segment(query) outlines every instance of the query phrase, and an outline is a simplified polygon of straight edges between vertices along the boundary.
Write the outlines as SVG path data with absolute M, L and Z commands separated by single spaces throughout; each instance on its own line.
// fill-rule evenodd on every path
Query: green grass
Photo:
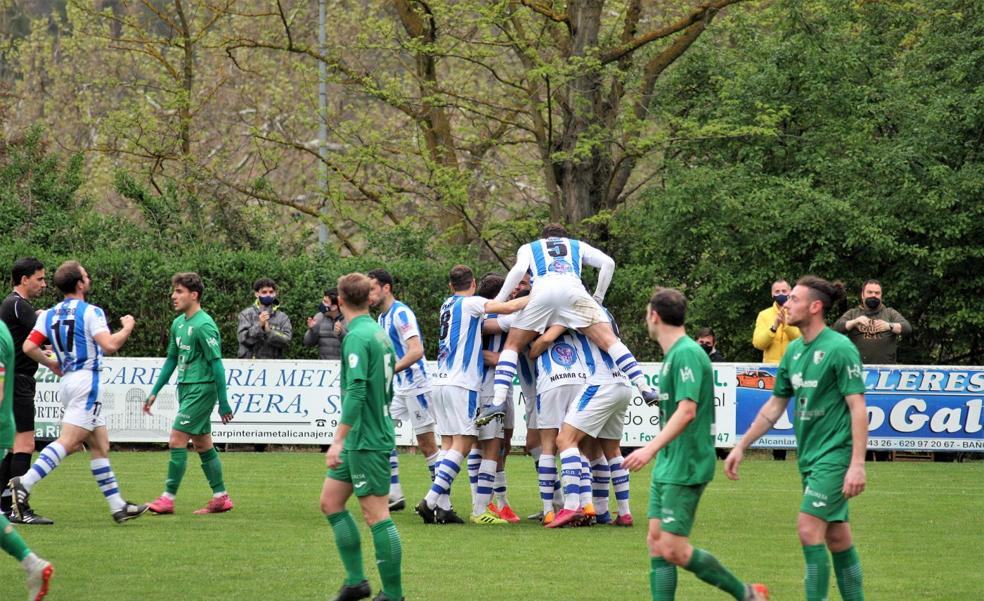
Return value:
M 115 525 L 88 469 L 88 457 L 73 456 L 35 490 L 31 504 L 58 523 L 52 527 L 19 527 L 32 549 L 55 564 L 57 572 L 49 598 L 56 601 L 325 600 L 339 587 L 341 569 L 329 527 L 317 510 L 324 466 L 318 453 L 223 453 L 226 481 L 237 508 L 226 515 L 191 516 L 211 494 L 192 455 L 175 516 L 147 516 L 123 526 Z M 640 523 L 633 529 L 602 527 L 548 531 L 531 522 L 506 527 L 426 526 L 409 510 L 394 516 L 404 544 L 404 583 L 407 599 L 423 601 L 464 600 L 648 600 L 648 562 L 645 544 L 645 509 L 648 498 L 648 473 L 633 476 L 633 512 Z M 984 555 L 981 500 L 984 495 L 984 462 L 964 464 L 884 463 L 868 465 L 868 490 L 851 505 L 852 523 L 863 564 L 867 599 L 965 600 L 979 598 L 984 576 L 974 564 Z M 742 579 L 767 582 L 775 600 L 802 599 L 802 557 L 795 530 L 799 482 L 794 463 L 751 460 L 744 465 L 741 482 L 728 482 L 720 472 L 703 497 L 692 542 L 710 551 Z M 161 490 L 168 457 L 164 452 L 114 454 L 111 458 L 125 497 L 137 502 L 155 498 Z M 528 457 L 514 456 L 509 459 L 510 503 L 523 516 L 538 509 L 535 477 Z M 421 457 L 401 455 L 401 471 L 408 501 L 414 502 L 425 492 L 426 473 Z M 24 599 L 22 570 L 11 558 L 0 558 L 0 599 Z M 677 599 L 722 601 L 727 597 L 681 570 Z M 368 577 L 378 591 L 371 539 L 359 515 Z M 463 474 L 452 501 L 463 511 L 470 506 L 467 479 Z M 832 581 L 831 599 L 839 599 Z

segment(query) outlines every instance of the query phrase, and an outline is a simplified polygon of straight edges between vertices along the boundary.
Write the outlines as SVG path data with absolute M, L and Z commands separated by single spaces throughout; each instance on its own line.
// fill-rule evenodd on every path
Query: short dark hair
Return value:
M 202 279 L 196 272 L 181 272 L 173 275 L 171 280 L 172 286 L 181 286 L 185 288 L 190 292 L 195 292 L 199 295 L 197 298 L 200 303 L 204 292 L 204 284 Z
M 873 284 L 878 285 L 881 289 L 882 285 L 880 281 L 876 279 L 871 278 L 867 280 L 862 284 L 862 286 L 861 290 L 863 294 L 863 292 L 869 284 Z
M 370 284 L 369 277 L 361 273 L 356 272 L 341 276 L 338 280 L 338 289 L 340 298 L 345 300 L 346 305 L 356 308 L 364 308 L 368 306 L 370 290 Z
M 261 289 L 267 287 L 273 288 L 276 292 L 277 286 L 273 279 L 264 277 L 256 280 L 253 284 L 253 288 L 254 292 L 258 292 Z
M 677 290 L 670 288 L 656 287 L 650 300 L 650 308 L 657 313 L 662 321 L 668 325 L 673 326 L 683 326 L 685 322 L 687 303 L 686 297 L 682 293 Z
M 480 279 L 476 292 L 478 296 L 491 299 L 497 296 L 501 290 L 506 279 L 500 274 L 492 272 L 485 275 Z
M 451 270 L 449 278 L 450 285 L 455 292 L 463 291 L 469 288 L 474 280 L 474 275 L 472 269 L 465 265 L 456 265 Z
M 567 229 L 561 223 L 548 223 L 543 228 L 541 232 L 541 238 L 562 237 L 569 237 Z
M 394 288 L 394 280 L 391 274 L 386 269 L 378 268 L 368 272 L 367 275 L 370 279 L 375 279 L 381 287 L 389 284 L 391 294 Z
M 835 303 L 840 303 L 846 296 L 845 290 L 843 282 L 838 281 L 830 282 L 817 276 L 811 275 L 801 277 L 795 285 L 806 287 L 810 289 L 812 300 L 817 300 L 821 301 L 824 313 Z
M 78 283 L 84 280 L 82 267 L 78 261 L 74 260 L 70 260 L 61 264 L 56 271 L 53 279 L 53 283 L 63 294 L 71 294 L 75 292 Z
M 11 272 L 12 276 L 12 282 L 14 286 L 20 286 L 23 277 L 31 277 L 39 271 L 45 270 L 42 262 L 36 258 L 32 257 L 26 257 L 17 260 L 13 263 Z
M 711 327 L 702 327 L 697 333 L 697 338 L 708 336 L 712 337 L 716 339 L 716 335 Z
M 333 288 L 328 288 L 324 290 L 324 295 L 329 297 L 333 304 L 338 304 L 338 287 L 331 287 Z

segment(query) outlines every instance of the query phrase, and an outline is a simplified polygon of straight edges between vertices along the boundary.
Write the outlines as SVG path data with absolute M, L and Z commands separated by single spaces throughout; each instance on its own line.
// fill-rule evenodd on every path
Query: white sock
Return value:
M 426 462 L 430 475 L 431 481 L 434 481 L 436 465 L 440 458 L 440 451 L 436 451 L 436 452 L 426 458 Z
M 561 475 L 563 486 L 564 509 L 571 510 L 577 510 L 580 505 L 580 500 L 581 462 L 580 454 L 577 447 L 562 450 L 560 455 L 561 465 Z
M 579 493 L 579 498 L 580 506 L 583 508 L 592 503 L 591 474 L 588 459 L 582 454 L 580 455 L 581 463 L 581 473 Z
M 503 350 L 500 354 L 495 370 L 493 385 L 494 391 L 493 405 L 500 405 L 507 400 L 508 394 L 512 387 L 517 372 L 518 352 L 511 350 Z
M 399 468 L 397 451 L 393 449 L 390 455 L 391 479 L 389 494 L 389 498 L 392 500 L 397 500 L 403 497 L 402 487 L 399 480 Z
M 553 512 L 553 502 L 555 485 L 557 481 L 557 470 L 555 456 L 553 455 L 541 454 L 538 464 L 539 489 L 544 513 Z
M 29 552 L 29 553 L 20 563 L 25 570 L 26 571 L 31 571 L 35 566 L 37 564 L 43 560 L 33 552 Z
M 39 454 L 38 458 L 31 467 L 26 474 L 21 477 L 21 482 L 25 489 L 30 492 L 34 485 L 53 471 L 68 454 L 65 449 L 59 442 L 55 441 L 44 448 Z
M 480 515 L 484 513 L 491 502 L 493 491 L 493 486 L 497 464 L 496 460 L 487 460 L 483 459 L 480 464 L 480 468 L 477 477 L 476 495 L 473 499 L 473 515 Z
M 609 503 L 610 469 L 607 461 L 603 454 L 590 463 L 592 478 L 592 492 L 593 502 L 597 516 L 602 516 L 609 512 Z
M 176 498 L 174 494 L 164 491 L 161 496 L 172 501 Z
M 508 505 L 507 496 L 507 484 L 505 471 L 497 471 L 495 475 L 494 486 L 494 494 L 497 507 L 502 508 Z
M 118 483 L 110 466 L 110 462 L 107 458 L 91 460 L 90 465 L 92 473 L 99 487 L 107 501 L 112 512 L 118 511 L 124 508 L 126 504 L 119 491 Z
M 619 515 L 631 515 L 629 496 L 629 474 L 627 470 L 622 467 L 623 457 L 618 455 L 609 461 L 612 485 L 614 489 Z

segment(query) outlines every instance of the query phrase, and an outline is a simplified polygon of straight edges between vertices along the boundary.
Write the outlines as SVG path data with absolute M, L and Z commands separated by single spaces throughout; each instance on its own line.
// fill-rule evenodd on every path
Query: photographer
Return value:
M 345 334 L 344 319 L 339 310 L 337 288 L 332 288 L 324 290 L 324 295 L 317 314 L 307 319 L 307 330 L 304 335 L 302 342 L 304 346 L 318 346 L 320 360 L 340 360 L 341 341 Z

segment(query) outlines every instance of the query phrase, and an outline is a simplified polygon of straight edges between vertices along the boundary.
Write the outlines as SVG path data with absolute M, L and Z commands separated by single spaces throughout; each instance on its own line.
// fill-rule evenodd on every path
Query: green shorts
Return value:
M 651 485 L 648 512 L 648 518 L 661 520 L 661 530 L 680 536 L 689 536 L 694 524 L 697 507 L 701 496 L 707 484 L 689 485 L 681 485 L 662 483 L 652 480 Z
M 800 508 L 801 512 L 817 517 L 827 522 L 845 522 L 849 521 L 847 500 L 843 493 L 843 487 L 848 466 L 823 465 L 816 467 L 809 472 L 802 474 L 803 491 L 803 498 Z
M 388 496 L 391 478 L 390 451 L 366 450 L 353 450 L 343 449 L 341 456 L 342 463 L 339 467 L 329 469 L 325 477 L 352 484 L 354 493 L 357 497 L 374 496 Z
M 178 412 L 171 428 L 178 431 L 193 435 L 209 434 L 212 430 L 211 425 L 211 415 L 218 401 L 215 383 L 207 383 L 178 384 Z

